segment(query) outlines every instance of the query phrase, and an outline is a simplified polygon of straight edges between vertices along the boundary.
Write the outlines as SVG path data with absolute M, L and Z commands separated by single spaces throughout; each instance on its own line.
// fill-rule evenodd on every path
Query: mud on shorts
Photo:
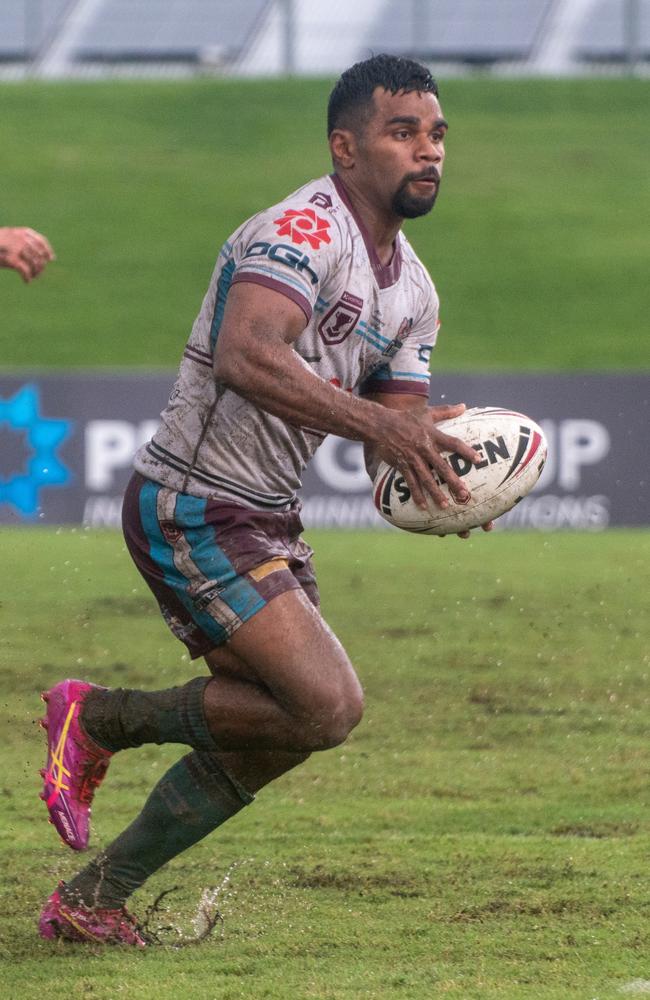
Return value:
M 227 641 L 241 625 L 264 607 L 274 597 L 289 590 L 302 589 L 313 604 L 318 608 L 319 596 L 311 561 L 312 550 L 299 538 L 303 529 L 298 501 L 288 512 L 268 512 L 253 510 L 234 504 L 202 499 L 174 491 L 134 473 L 125 494 L 122 517 L 125 540 L 133 560 L 158 601 L 163 616 L 174 635 L 186 645 L 192 658 L 202 656 Z

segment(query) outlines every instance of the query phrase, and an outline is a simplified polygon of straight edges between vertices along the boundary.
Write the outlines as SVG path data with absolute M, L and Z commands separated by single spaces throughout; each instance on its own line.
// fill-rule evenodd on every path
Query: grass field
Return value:
M 88 366 L 106 365 L 175 366 L 207 285 L 218 247 L 240 221 L 330 168 L 324 136 L 325 104 L 331 81 L 207 81 L 183 83 L 92 83 L 0 86 L 2 130 L 2 177 L 0 215 L 3 224 L 29 224 L 49 234 L 59 261 L 27 292 L 14 274 L 2 276 L 2 321 L 0 332 L 3 365 Z M 646 286 L 650 257 L 647 229 L 650 206 L 648 106 L 650 81 L 619 80 L 537 81 L 475 79 L 441 81 L 443 108 L 451 123 L 444 188 L 433 215 L 407 226 L 415 246 L 430 269 L 442 297 L 442 334 L 434 362 L 436 369 L 551 369 L 648 368 L 647 349 L 640 334 L 647 324 Z
M 36 913 L 58 879 L 73 874 L 81 859 L 60 846 L 37 796 L 43 744 L 37 726 L 39 690 L 70 673 L 104 683 L 159 687 L 180 683 L 197 672 L 168 635 L 117 534 L 67 530 L 4 531 L 0 535 L 5 589 L 0 609 L 4 767 L 2 794 L 1 995 L 15 997 L 233 1000 L 393 1000 L 611 1000 L 650 988 L 648 754 L 650 537 L 644 533 L 480 536 L 467 543 L 390 534 L 313 534 L 326 616 L 349 649 L 366 689 L 368 713 L 346 746 L 319 755 L 266 790 L 245 813 L 161 872 L 133 899 L 140 915 L 160 891 L 179 885 L 162 920 L 189 935 L 202 888 L 224 885 L 220 903 L 224 921 L 216 938 L 177 951 L 178 935 L 167 931 L 168 945 L 144 954 L 51 945 L 35 936 Z M 136 814 L 145 794 L 181 749 L 148 747 L 118 755 L 96 801 L 94 847 L 106 843 Z
M 38 795 L 40 689 L 70 674 L 113 685 L 167 688 L 197 672 L 164 627 L 117 534 L 69 530 L 18 530 L 1 529 L 0 657 L 5 771 L 0 787 L 0 997 L 114 1000 L 438 1000 L 611 1000 L 650 993 L 650 911 L 648 777 L 650 535 L 626 530 L 593 535 L 498 534 L 464 543 L 396 534 L 313 534 L 325 614 L 349 650 L 366 688 L 367 715 L 344 747 L 319 755 L 260 794 L 258 802 L 151 880 L 132 902 L 139 916 L 168 887 L 165 944 L 144 954 L 53 945 L 36 937 L 36 915 L 58 879 L 73 875 L 81 860 L 59 844 Z M 323 131 L 328 82 L 192 82 L 0 86 L 2 145 L 1 223 L 33 225 L 50 236 L 59 260 L 27 290 L 14 274 L 1 273 L 0 350 L 2 367 L 175 366 L 223 239 L 247 216 L 329 168 Z M 434 277 L 442 299 L 443 331 L 433 366 L 443 370 L 646 369 L 649 177 L 648 80 L 508 81 L 442 80 L 442 104 L 451 124 L 444 189 L 433 216 L 408 226 L 409 235 Z M 138 811 L 148 790 L 182 749 L 146 747 L 117 756 L 95 804 L 93 848 L 107 843 Z M 190 935 L 202 890 L 218 886 L 223 923 L 208 942 L 177 948 Z

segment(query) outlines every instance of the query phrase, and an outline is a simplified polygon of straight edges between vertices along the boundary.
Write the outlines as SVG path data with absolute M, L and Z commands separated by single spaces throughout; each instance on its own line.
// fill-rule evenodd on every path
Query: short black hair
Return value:
M 382 87 L 393 94 L 400 92 L 428 92 L 438 96 L 438 85 L 427 68 L 414 60 L 387 54 L 378 54 L 364 61 L 358 62 L 344 72 L 335 85 L 329 97 L 327 127 L 329 136 L 335 128 L 349 128 L 355 132 L 365 126 L 372 113 L 372 99 L 375 88 Z

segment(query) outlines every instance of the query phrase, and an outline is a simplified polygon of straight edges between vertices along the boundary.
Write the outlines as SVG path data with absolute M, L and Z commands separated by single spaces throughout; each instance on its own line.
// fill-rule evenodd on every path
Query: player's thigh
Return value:
M 362 706 L 362 690 L 354 669 L 341 643 L 303 591 L 291 590 L 277 596 L 237 630 L 227 643 L 227 648 L 254 671 L 257 680 L 268 688 L 277 700 L 296 713 L 312 714 L 320 708 L 342 706 L 352 715 L 360 714 Z
M 259 684 L 259 678 L 253 666 L 247 663 L 233 652 L 227 645 L 220 645 L 203 656 L 210 671 L 215 677 L 228 676 Z

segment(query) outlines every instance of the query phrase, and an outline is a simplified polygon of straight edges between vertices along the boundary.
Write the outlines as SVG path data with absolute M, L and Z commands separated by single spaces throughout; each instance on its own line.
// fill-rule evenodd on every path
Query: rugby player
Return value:
M 27 227 L 0 227 L 0 267 L 14 269 L 21 275 L 24 281 L 28 283 L 40 274 L 51 260 L 55 259 L 53 250 L 45 236 Z
M 439 431 L 436 422 L 462 413 L 463 405 L 428 408 L 429 360 L 438 329 L 438 298 L 431 279 L 400 231 L 404 219 L 425 215 L 434 205 L 442 176 L 447 128 L 433 78 L 425 67 L 405 59 L 380 54 L 345 71 L 328 100 L 328 133 L 334 170 L 244 222 L 222 247 L 203 304 L 188 340 L 178 377 L 156 434 L 138 453 L 124 503 L 124 533 L 131 555 L 158 601 L 167 624 L 195 658 L 203 657 L 211 673 L 165 691 L 107 689 L 77 680 L 64 680 L 45 693 L 48 753 L 42 794 L 59 835 L 73 850 L 87 847 L 91 800 L 115 752 L 147 743 L 181 743 L 191 749 L 156 785 L 136 820 L 67 884 L 61 883 L 41 911 L 41 936 L 145 946 L 147 939 L 124 904 L 154 871 L 238 813 L 261 788 L 317 751 L 340 745 L 362 718 L 362 687 L 343 648 L 320 614 L 310 549 L 302 539 L 297 493 L 303 468 L 328 432 L 364 442 L 369 472 L 381 458 L 400 469 L 420 506 L 428 495 L 448 506 L 432 472 L 448 483 L 456 502 L 466 502 L 467 490 L 440 454 L 446 448 L 478 462 L 475 450 Z

